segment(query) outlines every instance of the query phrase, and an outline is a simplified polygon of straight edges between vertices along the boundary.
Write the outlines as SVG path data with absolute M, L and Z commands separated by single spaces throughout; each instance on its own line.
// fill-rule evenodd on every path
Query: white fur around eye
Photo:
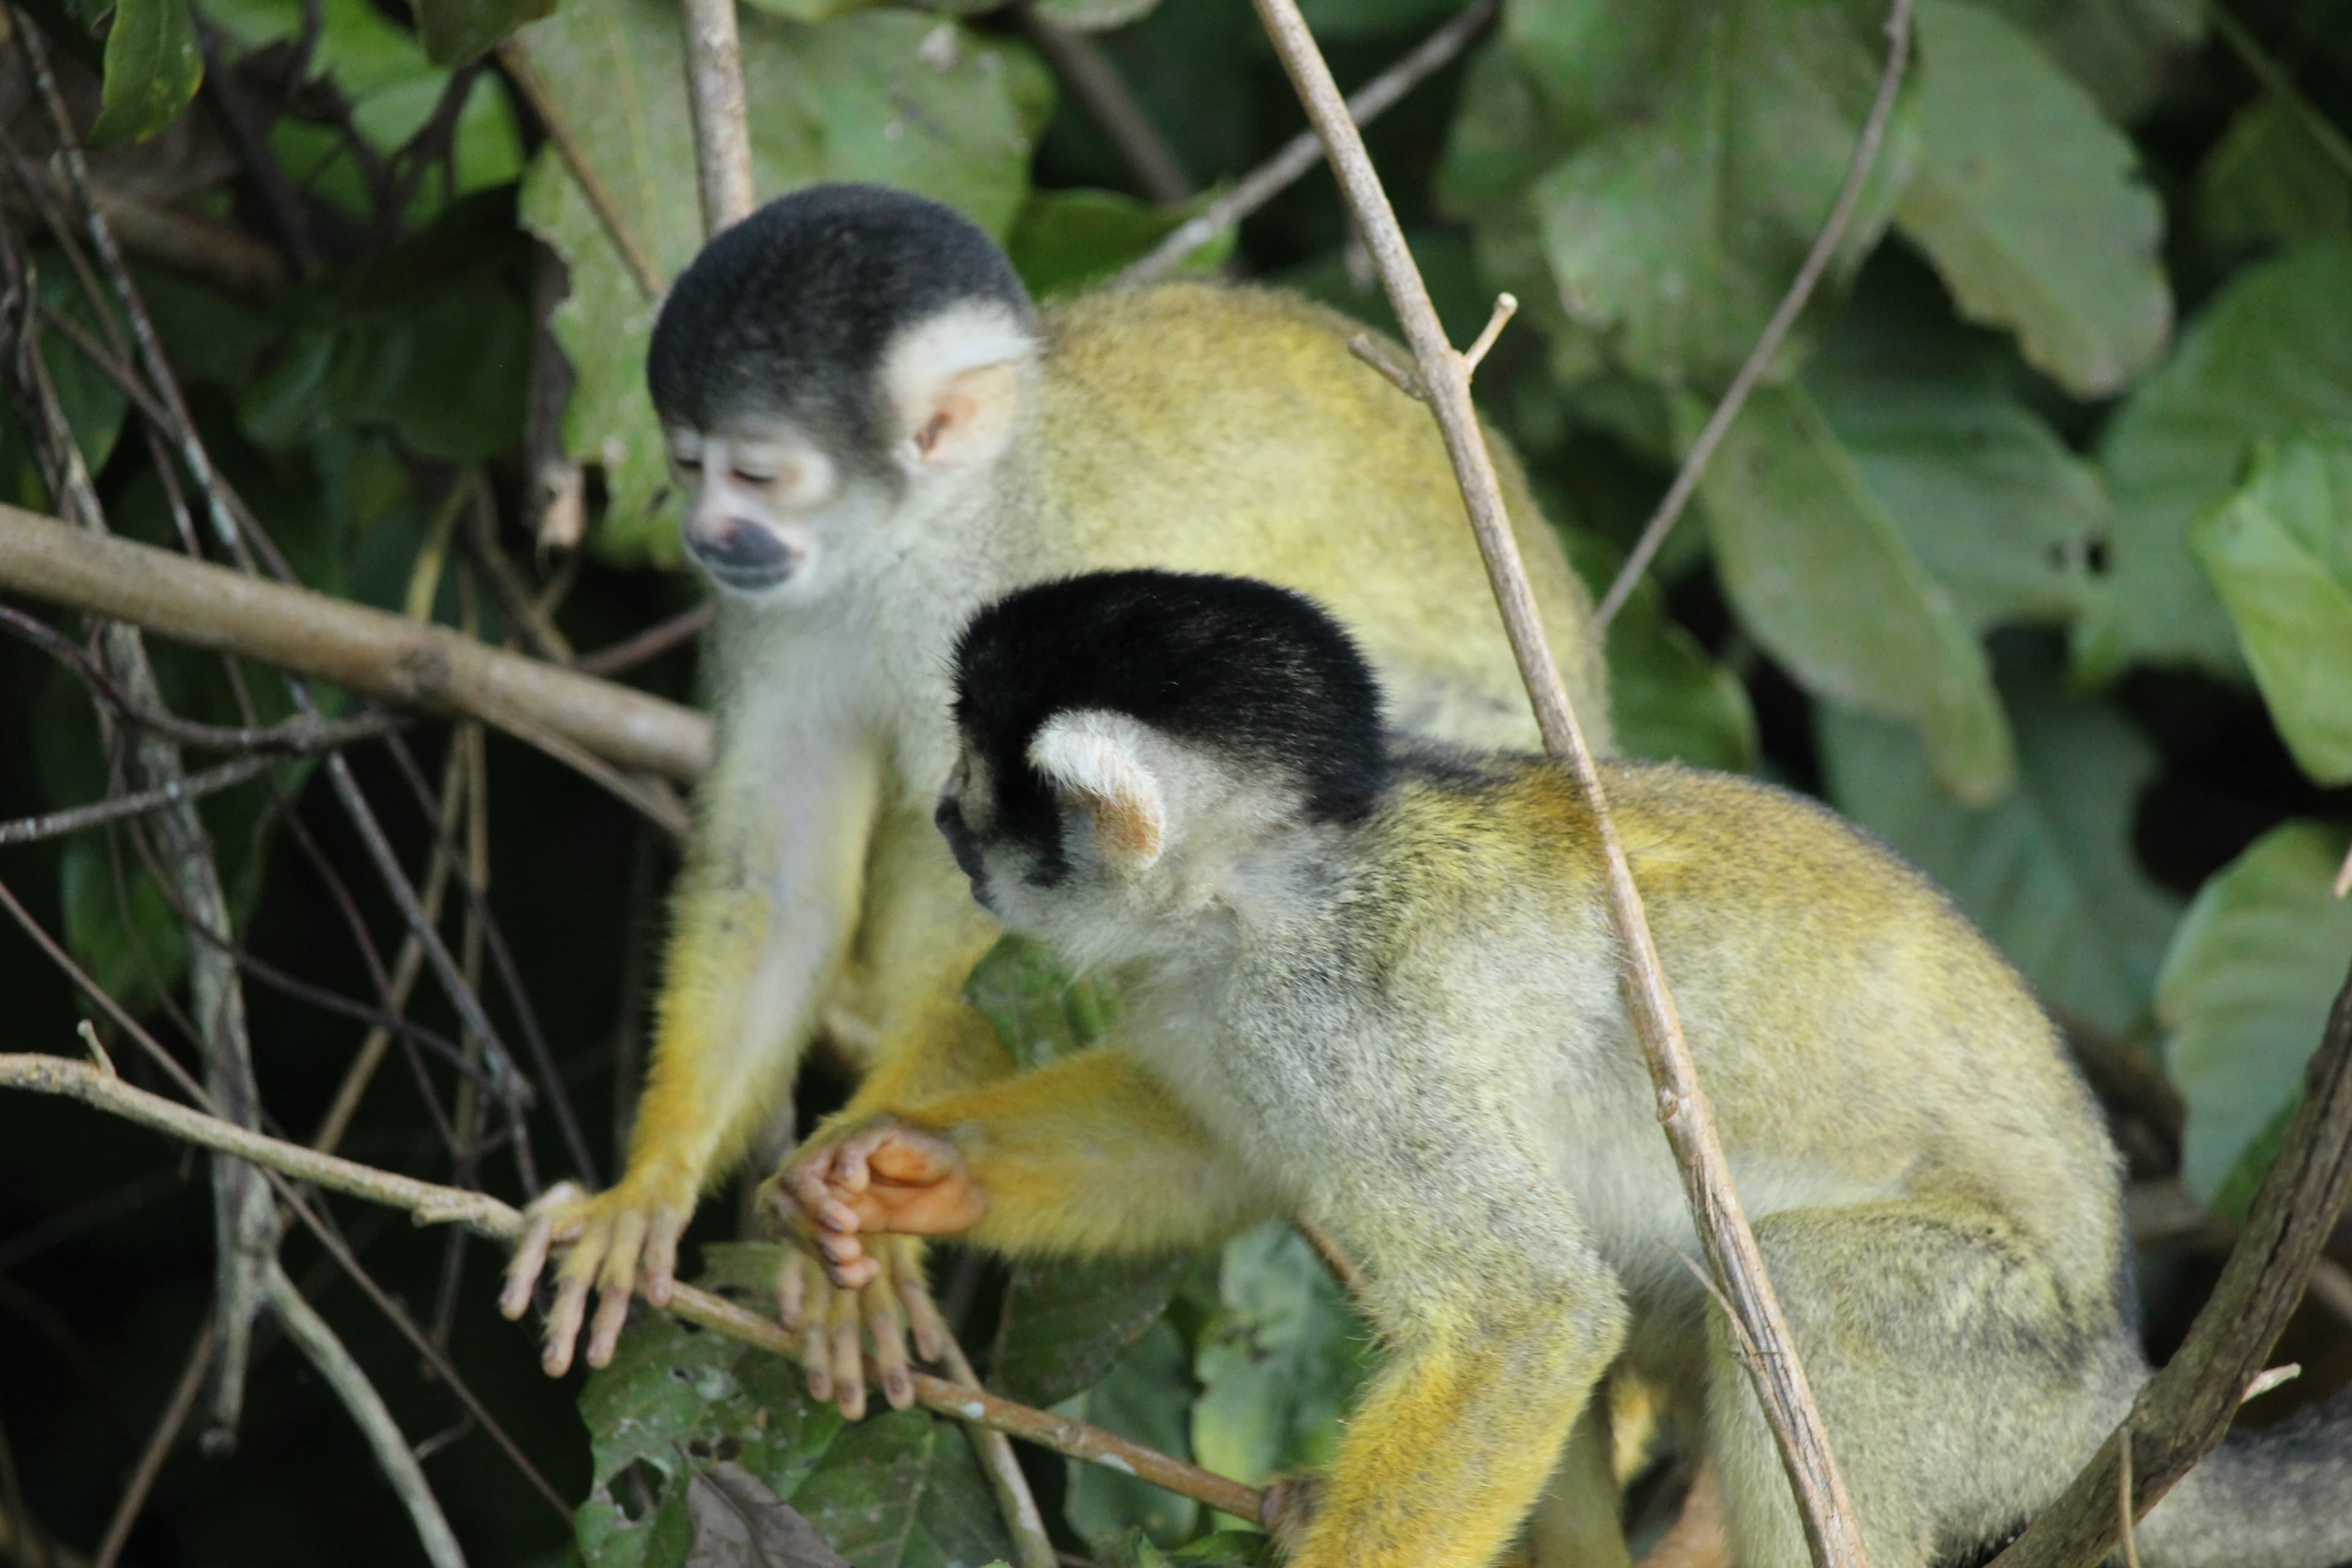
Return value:
M 1163 847 L 1167 812 L 1159 784 L 1141 759 L 1143 726 L 1126 715 L 1098 710 L 1076 710 L 1059 714 L 1039 729 L 1029 748 L 1030 760 L 1059 791 L 1088 807 L 1094 816 L 1097 844 L 1106 856 L 1140 870 L 1157 862 Z

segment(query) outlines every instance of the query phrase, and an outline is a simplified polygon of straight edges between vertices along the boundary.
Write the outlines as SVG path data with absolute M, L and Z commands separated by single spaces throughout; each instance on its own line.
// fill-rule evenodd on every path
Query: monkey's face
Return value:
M 688 553 L 723 591 L 763 599 L 792 591 L 797 597 L 815 591 L 831 542 L 873 509 L 867 488 L 798 428 L 780 419 L 746 417 L 709 431 L 674 425 L 666 434 L 671 468 L 684 502 L 682 537 Z

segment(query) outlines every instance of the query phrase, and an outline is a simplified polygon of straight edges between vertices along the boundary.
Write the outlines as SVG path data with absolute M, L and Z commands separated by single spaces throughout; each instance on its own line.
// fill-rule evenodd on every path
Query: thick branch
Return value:
M 1439 423 L 1501 613 L 1549 750 L 1565 761 L 1592 814 L 1594 837 L 1603 860 L 1610 911 L 1627 956 L 1621 981 L 1657 1095 L 1660 1116 L 1680 1167 L 1699 1237 L 1736 1325 L 1760 1352 L 1749 1364 L 1763 1409 L 1778 1437 L 1817 1564 L 1860 1565 L 1865 1561 L 1854 1516 L 1753 1237 L 1732 1186 L 1706 1097 L 1698 1080 L 1596 768 L 1550 656 L 1470 396 L 1468 365 L 1449 343 L 1358 131 L 1294 0 L 1253 0 L 1323 143 L 1417 362 L 1421 384 Z
M 621 767 L 650 771 L 680 782 L 692 782 L 709 766 L 712 742 L 708 718 L 679 705 L 529 658 L 492 649 L 454 632 L 296 587 L 262 581 L 131 542 L 88 537 L 47 518 L 0 504 L 0 587 L 132 624 L 182 641 L 331 680 L 383 700 L 559 735 Z
M 431 1184 L 256 1133 L 135 1087 L 107 1071 L 71 1058 L 38 1054 L 0 1054 L 0 1086 L 68 1097 L 205 1147 L 219 1150 L 314 1184 L 408 1212 L 418 1224 L 457 1224 L 482 1237 L 509 1243 L 521 1233 L 521 1213 L 488 1194 Z M 917 1402 L 939 1414 L 1006 1432 L 1067 1456 L 1130 1474 L 1238 1518 L 1261 1518 L 1264 1493 L 1093 1426 L 919 1372 L 912 1376 Z M 671 1315 L 796 1361 L 798 1341 L 772 1320 L 708 1292 L 679 1285 L 667 1310 Z
M 2119 1542 L 2124 1434 L 2128 1433 L 2135 1483 L 2133 1513 L 2142 1516 L 2221 1439 L 2300 1297 L 2352 1184 L 2352 974 L 2333 1005 L 2324 1038 L 2306 1068 L 2305 1095 L 2252 1207 L 2243 1233 L 2179 1352 L 2141 1390 L 2125 1421 L 2053 1506 L 1994 1562 L 1997 1568 L 2087 1568 L 2105 1560 Z

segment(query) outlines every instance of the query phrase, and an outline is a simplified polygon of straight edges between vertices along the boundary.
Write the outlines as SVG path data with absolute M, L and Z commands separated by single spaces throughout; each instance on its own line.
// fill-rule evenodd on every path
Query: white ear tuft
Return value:
M 1018 364 L 1035 354 L 1036 342 L 1007 310 L 996 305 L 973 303 L 950 308 L 900 336 L 888 349 L 883 368 L 884 384 L 905 435 L 901 458 L 912 468 L 977 467 L 997 457 L 1012 437 L 1019 399 Z
M 1166 816 L 1160 786 L 1142 761 L 1136 744 L 1141 726 L 1125 715 L 1098 710 L 1076 710 L 1059 714 L 1040 728 L 1029 749 L 1030 761 L 1062 792 L 1085 803 L 1093 816 L 1097 847 L 1105 856 L 1139 870 L 1156 863 L 1163 848 Z

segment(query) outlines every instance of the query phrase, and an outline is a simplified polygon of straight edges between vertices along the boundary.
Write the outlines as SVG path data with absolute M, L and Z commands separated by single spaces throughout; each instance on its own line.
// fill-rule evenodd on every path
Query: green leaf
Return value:
M 1187 1347 L 1173 1327 L 1163 1320 L 1157 1321 L 1097 1384 L 1066 1403 L 1066 1413 L 1181 1459 L 1190 1458 L 1188 1410 L 1193 1389 Z M 1160 1543 L 1173 1543 L 1191 1534 L 1199 1518 L 1199 1504 L 1135 1478 L 1095 1464 L 1067 1460 L 1065 1516 L 1074 1531 L 1098 1552 L 1106 1552 L 1135 1529 Z
M 987 1017 L 1003 1045 L 1023 1068 L 1034 1068 L 1091 1044 L 1101 1035 L 1116 1007 L 1109 988 L 1091 976 L 1073 978 L 1062 962 L 1041 944 L 1010 933 L 992 947 L 965 983 L 965 998 Z
M 2190 521 L 2233 489 L 2258 439 L 2305 431 L 2352 431 L 2352 331 L 2346 329 L 2346 300 L 2352 300 L 2352 237 L 2337 237 L 2241 270 L 2188 327 L 2172 359 L 2136 392 L 2107 426 L 2101 448 L 2114 508 L 2111 589 L 2077 635 L 2076 667 L 2086 679 L 2109 679 L 2131 660 L 2195 664 L 2225 676 L 2238 676 L 2243 665 L 2231 624 L 2187 547 Z
M 1706 7 L 1659 6 L 1643 0 L 1564 0 L 1508 8 L 1508 35 L 1562 128 L 1591 127 L 1536 185 L 1532 202 L 1561 301 L 1578 322 L 1610 336 L 1613 353 L 1628 367 L 1669 384 L 1717 384 L 1743 361 L 1814 238 L 1844 175 L 1883 59 L 1884 6 L 1874 0 L 1730 0 Z M 1842 268 L 1865 256 L 1881 233 L 1910 139 L 1898 120 L 1841 246 Z
M 1368 1370 L 1370 1346 L 1367 1331 L 1310 1246 L 1290 1226 L 1276 1221 L 1230 1240 L 1223 1250 L 1218 1287 L 1222 1309 L 1196 1352 L 1195 1369 L 1202 1391 L 1192 1406 L 1192 1429 L 1195 1461 L 1212 1470 L 1255 1485 L 1276 1470 L 1315 1467 L 1328 1458 L 1338 1441 L 1340 1419 Z
M 872 1415 L 842 1434 L 791 1501 L 856 1568 L 953 1568 L 1003 1557 L 1011 1548 L 997 1505 L 964 1429 L 919 1409 Z
M 1898 321 L 1873 321 L 1867 327 L 1878 342 L 1864 349 L 1843 321 L 1808 367 L 1802 380 L 1868 486 L 1963 622 L 1976 631 L 2011 622 L 2070 623 L 2089 613 L 2102 587 L 2092 563 L 2109 525 L 2109 504 L 2097 469 L 2074 454 L 2048 425 L 1976 365 L 1913 359 L 1910 351 L 1935 352 L 1929 334 Z
M 2039 642 L 2002 640 L 2001 692 L 2017 733 L 2020 785 L 1990 808 L 1969 809 L 1938 788 L 1928 758 L 1911 731 L 1830 706 L 1816 718 L 1827 795 L 1834 805 L 1918 863 L 1988 934 L 2052 1005 L 2114 1033 L 2132 1032 L 2144 1018 L 2179 903 L 2145 877 L 2133 852 L 2130 831 L 2138 794 L 2158 771 L 2156 752 L 2113 705 L 2066 693 L 2055 662 Z
M 2352 228 L 2352 176 L 2330 158 L 2303 114 L 2280 99 L 2266 96 L 2242 108 L 2197 174 L 2195 210 L 2198 229 L 2210 243 L 2225 249 L 2300 243 Z
M 1699 642 L 1669 616 L 1655 581 L 1645 574 L 1608 626 L 1606 638 L 1612 719 L 1622 754 L 1738 773 L 1754 768 L 1757 752 L 1756 721 L 1744 687 L 1732 670 L 1710 658 Z M 1596 598 L 1607 590 L 1622 559 L 1620 552 L 1583 530 L 1561 529 L 1571 562 Z
M 2191 544 L 2232 617 L 2258 685 L 2285 742 L 2305 772 L 2325 785 L 2352 782 L 2352 430 L 2320 438 L 2291 438 L 2258 448 L 2252 473 L 2235 496 L 2193 525 Z
M 438 65 L 454 67 L 470 63 L 525 24 L 552 14 L 556 0 L 416 0 L 417 32 L 427 58 Z
M 1006 245 L 1010 258 L 1031 292 L 1041 300 L 1067 296 L 1104 282 L 1152 250 L 1160 240 L 1193 216 L 1208 198 L 1179 207 L 1156 206 L 1115 192 L 1076 189 L 1032 193 L 1024 203 Z M 1193 251 L 1171 272 L 1172 276 L 1213 273 L 1232 252 L 1234 231 L 1229 229 Z
M 1985 0 L 1986 4 L 2028 33 L 2042 50 L 2081 82 L 2111 121 L 2126 125 L 2138 120 L 2155 101 L 2175 67 L 2193 55 L 2205 32 L 2203 0 Z
M 2079 398 L 2110 395 L 2137 377 L 2161 354 L 2171 321 L 2170 298 L 2158 254 L 2162 218 L 2156 197 L 2137 178 L 2132 144 L 2105 123 L 2087 94 L 1997 15 L 1959 0 L 1920 0 L 1916 16 L 1921 56 L 1916 100 L 1918 163 L 1895 207 L 1899 224 L 1942 273 L 1964 317 L 2015 331 L 2024 357 Z
M 2347 835 L 2341 827 L 2292 821 L 2267 834 L 2201 888 L 2176 933 L 2158 983 L 2157 1015 L 2169 1031 L 2166 1068 L 2189 1108 L 2182 1153 L 2182 1183 L 2209 1204 L 2246 1150 L 2300 1090 L 2302 1068 L 2317 1044 L 2352 952 L 2352 900 L 2335 900 L 2329 887 L 2346 855 Z
M 1469 0 L 1301 0 L 1300 12 L 1317 38 L 1326 44 L 1400 34 L 1420 35 L 1433 30 L 1465 8 Z
M 1962 801 L 1987 805 L 2009 787 L 2014 769 L 2011 738 L 1984 653 L 1949 596 L 1928 574 L 1854 460 L 1806 392 L 1794 386 L 1757 392 L 1719 447 L 1700 487 L 1719 574 L 1744 626 L 1810 690 L 1839 705 L 1919 728 L 1935 760 L 1937 777 Z M 1685 409 L 1685 439 L 1696 425 L 1696 410 Z
M 1081 31 L 1099 31 L 1121 26 L 1142 18 L 1157 7 L 1160 0 L 1034 0 L 1034 9 L 1040 15 L 1062 26 Z
M 880 0 L 745 0 L 750 8 L 788 20 L 806 24 L 821 23 L 880 2 Z
M 1096 1384 L 1133 1344 L 1160 1321 L 1173 1290 L 1199 1260 L 1187 1253 L 1162 1257 L 1027 1259 L 1015 1264 L 1004 1300 L 992 1362 L 991 1385 L 1004 1395 L 1034 1405 L 1050 1405 Z
M 2208 1205 L 2213 1213 L 2243 1223 L 2263 1182 L 2284 1143 L 2285 1131 L 2304 1100 L 2303 1085 L 2298 1081 L 2293 1093 L 2263 1130 L 2246 1146 Z
M 908 10 L 851 14 L 813 28 L 751 14 L 741 24 L 756 189 L 767 197 L 825 178 L 882 181 L 947 201 L 997 236 L 1009 229 L 1025 191 L 1025 165 L 1042 87 L 1040 68 L 1020 47 Z M 665 276 L 675 276 L 698 250 L 702 237 L 677 8 L 665 0 L 576 0 L 521 33 L 529 56 L 637 242 Z M 668 481 L 661 441 L 643 384 L 643 362 L 654 311 L 554 148 L 541 150 L 525 179 L 522 221 L 567 262 L 572 287 L 552 324 L 578 379 L 562 424 L 567 452 L 604 468 L 609 504 L 594 545 L 617 561 L 677 560 L 675 523 L 665 510 Z
M 203 62 L 187 0 L 118 0 L 105 47 L 100 110 L 86 138 L 92 146 L 145 140 L 173 120 L 194 97 L 203 79 Z

